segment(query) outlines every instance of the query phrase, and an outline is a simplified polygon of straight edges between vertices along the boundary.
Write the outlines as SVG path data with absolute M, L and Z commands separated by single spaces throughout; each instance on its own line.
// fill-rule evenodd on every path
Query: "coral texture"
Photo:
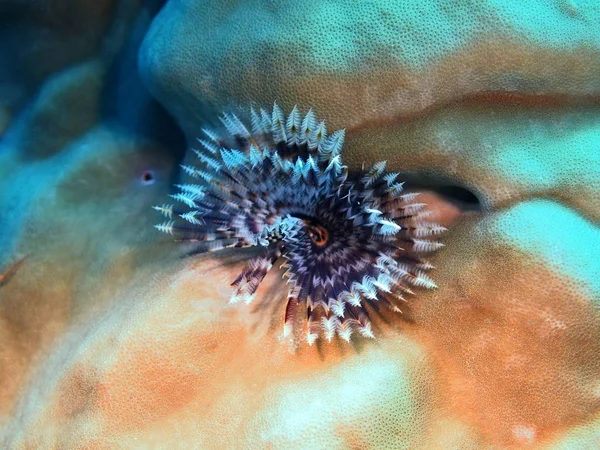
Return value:
M 22 93 L 2 100 L 0 115 L 0 448 L 275 448 L 538 449 L 599 448 L 600 423 L 600 202 L 600 10 L 596 0 L 466 1 L 268 1 L 168 0 L 158 12 L 158 2 L 100 2 L 101 15 L 73 7 L 58 19 L 14 0 L 1 7 L 4 37 L 20 45 L 0 47 L 2 61 L 13 47 L 23 56 L 36 36 L 49 36 L 46 48 L 21 63 L 22 77 L 6 63 L 0 71 L 8 93 Z M 376 340 L 324 341 L 292 348 L 279 342 L 287 292 L 277 272 L 267 273 L 249 307 L 228 304 L 232 282 L 245 265 L 222 252 L 182 260 L 181 247 L 152 228 L 157 214 L 150 207 L 162 204 L 181 175 L 178 164 L 190 165 L 195 155 L 182 156 L 188 144 L 223 111 L 240 115 L 249 106 L 268 108 L 276 101 L 286 110 L 315 108 L 331 129 L 345 128 L 344 161 L 351 174 L 382 160 L 423 195 L 435 221 L 449 228 L 443 239 L 446 249 L 431 256 L 438 290 L 424 290 L 399 313 L 371 317 Z M 31 40 L 14 41 L 18 23 L 32 30 Z M 176 121 L 176 126 L 148 94 L 140 80 Z M 63 52 L 53 60 L 56 41 Z

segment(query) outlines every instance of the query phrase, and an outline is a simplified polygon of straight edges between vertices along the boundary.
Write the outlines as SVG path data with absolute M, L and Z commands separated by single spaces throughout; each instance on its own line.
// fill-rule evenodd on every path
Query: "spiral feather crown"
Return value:
M 234 113 L 221 116 L 224 132 L 203 129 L 204 137 L 197 140 L 202 148 L 194 151 L 199 159 L 199 166 L 182 165 L 183 171 L 194 181 L 176 185 L 179 191 L 171 196 L 177 205 L 166 204 L 153 207 L 167 217 L 165 222 L 155 226 L 160 231 L 177 236 L 177 240 L 197 243 L 193 253 L 213 252 L 226 248 L 257 247 L 261 254 L 250 258 L 234 282 L 231 303 L 252 301 L 262 280 L 278 261 L 289 286 L 282 335 L 290 336 L 300 310 L 306 310 L 305 338 L 310 345 L 322 335 L 330 342 L 336 335 L 349 342 L 354 333 L 370 338 L 374 337 L 368 314 L 382 305 L 400 313 L 399 305 L 414 287 L 434 288 L 435 284 L 424 272 L 433 267 L 419 255 L 443 246 L 430 238 L 445 230 L 437 224 L 428 222 L 424 204 L 415 202 L 418 193 L 405 194 L 397 173 L 387 173 L 383 161 L 356 175 L 350 176 L 341 156 L 345 130 L 338 130 L 328 135 L 325 124 L 310 109 L 303 117 L 296 106 L 286 117 L 276 103 L 271 112 L 250 110 L 251 124 L 250 130 Z

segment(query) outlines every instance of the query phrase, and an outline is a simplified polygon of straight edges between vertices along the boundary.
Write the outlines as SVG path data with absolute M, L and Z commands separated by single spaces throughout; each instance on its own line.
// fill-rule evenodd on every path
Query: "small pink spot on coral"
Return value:
M 531 427 L 520 425 L 512 428 L 512 433 L 516 440 L 521 443 L 528 444 L 535 442 L 536 433 L 536 429 L 533 427 Z
M 14 275 L 21 265 L 29 255 L 26 255 L 12 264 L 5 272 L 1 273 L 0 274 L 0 285 L 7 283 L 10 278 Z

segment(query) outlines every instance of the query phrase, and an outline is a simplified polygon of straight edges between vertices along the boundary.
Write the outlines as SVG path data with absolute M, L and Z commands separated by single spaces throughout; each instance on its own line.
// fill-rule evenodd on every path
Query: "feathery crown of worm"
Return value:
M 397 181 L 398 174 L 385 172 L 385 162 L 379 162 L 357 175 L 350 176 L 341 156 L 345 130 L 339 130 L 328 135 L 324 121 L 319 122 L 311 109 L 303 117 L 296 106 L 286 118 L 277 103 L 271 112 L 250 110 L 251 124 L 250 130 L 234 113 L 221 116 L 224 133 L 204 129 L 205 139 L 198 139 L 203 150 L 194 150 L 199 160 L 199 166 L 181 165 L 193 182 L 175 185 L 180 191 L 170 196 L 179 204 L 154 206 L 167 220 L 155 227 L 160 231 L 177 236 L 179 241 L 195 242 L 197 247 L 192 253 L 214 252 L 226 248 L 257 247 L 261 254 L 250 259 L 233 284 L 232 302 L 251 302 L 268 271 L 279 261 L 289 285 L 284 321 L 284 337 L 292 332 L 299 308 L 306 311 L 305 338 L 311 345 L 322 335 L 330 342 L 336 335 L 348 342 L 354 333 L 370 338 L 374 337 L 368 312 L 382 304 L 397 312 L 406 294 L 412 294 L 412 287 L 434 288 L 435 284 L 425 273 L 431 266 L 419 254 L 434 251 L 443 245 L 429 238 L 446 230 L 437 224 L 428 222 L 424 204 L 414 202 L 417 193 L 402 194 L 403 183 Z

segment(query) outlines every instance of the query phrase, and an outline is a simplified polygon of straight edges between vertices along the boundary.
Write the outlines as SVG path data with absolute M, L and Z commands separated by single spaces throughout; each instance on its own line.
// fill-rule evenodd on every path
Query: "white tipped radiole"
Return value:
M 152 207 L 166 219 L 154 228 L 194 246 L 188 254 L 201 254 L 232 248 L 244 252 L 243 248 L 252 247 L 256 250 L 232 285 L 231 303 L 250 303 L 260 295 L 259 287 L 272 266 L 280 267 L 289 287 L 283 324 L 283 338 L 294 339 L 302 336 L 310 346 L 320 340 L 349 342 L 356 336 L 371 339 L 375 337 L 369 314 L 383 306 L 394 312 L 401 312 L 399 302 L 406 302 L 404 296 L 413 294 L 411 287 L 433 289 L 437 284 L 424 272 L 434 267 L 419 255 L 440 249 L 443 245 L 431 239 L 445 231 L 444 227 L 424 220 L 428 214 L 425 204 L 414 202 L 418 194 L 404 192 L 398 173 L 387 173 L 385 160 L 357 174 L 350 174 L 342 159 L 345 130 L 337 130 L 328 135 L 325 123 L 310 109 L 303 115 L 296 105 L 287 116 L 276 102 L 270 110 L 250 108 L 248 125 L 237 114 L 225 113 L 220 118 L 222 131 L 203 129 L 196 150 L 197 164 L 181 164 L 182 172 L 192 180 L 175 185 L 178 191 L 170 196 L 176 203 Z M 305 333 L 297 333 L 296 326 L 303 316 Z

